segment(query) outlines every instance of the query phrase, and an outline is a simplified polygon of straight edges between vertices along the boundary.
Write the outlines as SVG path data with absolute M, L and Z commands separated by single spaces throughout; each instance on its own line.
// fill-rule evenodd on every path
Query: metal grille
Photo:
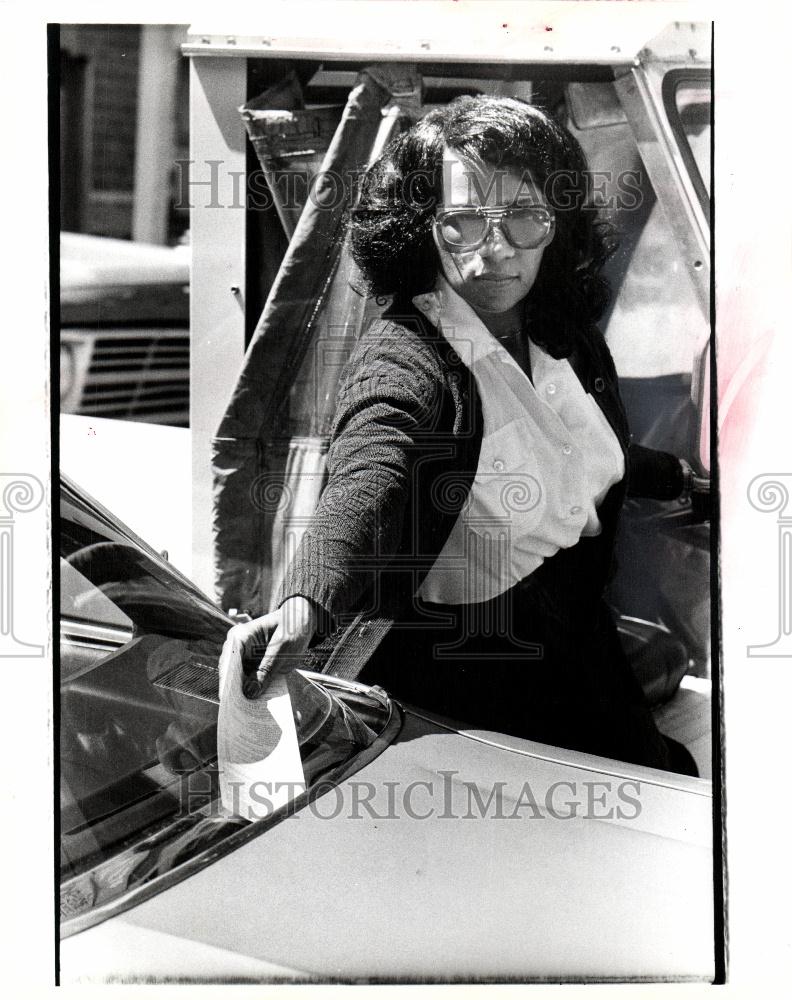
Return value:
M 187 330 L 169 329 L 154 332 L 150 328 L 144 331 L 119 330 L 118 335 L 110 336 L 104 333 L 96 338 L 78 412 L 87 415 L 132 419 L 187 426 L 189 414 L 189 335 Z
M 155 686 L 191 696 L 206 701 L 219 704 L 219 674 L 216 668 L 197 661 L 185 661 L 169 667 L 158 676 L 154 682 Z

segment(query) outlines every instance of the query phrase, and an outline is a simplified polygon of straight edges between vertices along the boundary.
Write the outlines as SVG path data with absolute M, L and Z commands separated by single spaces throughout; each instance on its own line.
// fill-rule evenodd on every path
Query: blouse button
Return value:
M 581 513 L 582 508 L 579 506 L 575 505 L 570 508 L 570 512 L 572 515 L 576 515 L 580 513 Z
M 557 387 L 555 383 L 549 383 L 546 387 L 546 391 L 548 395 L 553 395 L 557 392 Z
M 564 455 L 568 456 L 572 454 L 572 450 L 573 450 L 571 445 L 568 444 L 563 446 L 562 451 Z
M 597 377 L 594 382 L 594 387 L 596 392 L 602 392 L 605 387 L 605 380 L 601 377 Z
M 504 462 L 498 459 L 493 462 L 493 469 L 497 472 L 503 472 L 505 468 Z

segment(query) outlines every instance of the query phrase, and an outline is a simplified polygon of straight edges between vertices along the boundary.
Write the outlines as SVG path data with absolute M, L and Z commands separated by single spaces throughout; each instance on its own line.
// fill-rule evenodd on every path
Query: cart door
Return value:
M 676 23 L 643 48 L 634 65 L 615 74 L 615 81 L 570 83 L 567 88 L 568 123 L 586 151 L 603 213 L 617 230 L 620 248 L 607 267 L 614 298 L 602 325 L 620 376 L 620 385 L 634 441 L 685 457 L 700 475 L 709 475 L 710 379 L 710 121 L 711 99 L 709 26 Z M 609 598 L 623 617 L 655 623 L 685 645 L 688 673 L 708 678 L 710 624 L 709 525 L 695 515 L 689 504 L 630 499 L 627 504 L 617 555 L 619 568 Z

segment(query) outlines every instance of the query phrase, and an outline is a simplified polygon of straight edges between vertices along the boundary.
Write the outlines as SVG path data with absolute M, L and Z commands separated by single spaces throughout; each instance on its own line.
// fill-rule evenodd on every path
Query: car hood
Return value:
M 168 247 L 80 234 L 62 233 L 60 248 L 60 319 L 63 326 L 84 326 L 100 328 L 113 324 L 146 323 L 187 325 L 189 317 L 189 286 L 190 250 L 188 246 Z
M 709 784 L 493 734 L 460 732 L 425 714 L 408 710 L 396 742 L 364 769 L 308 806 L 203 870 L 120 915 L 62 942 L 62 982 L 101 977 L 103 968 L 124 979 L 342 980 L 539 980 L 713 977 L 712 803 Z M 133 943 L 142 933 L 177 936 L 181 942 L 170 963 L 157 948 L 137 949 Z M 183 976 L 185 947 L 190 951 L 189 976 Z M 499 787 L 500 801 L 487 799 Z
M 101 289 L 111 286 L 131 286 L 157 284 L 183 284 L 189 281 L 190 248 L 186 246 L 172 247 L 77 233 L 62 233 L 60 242 L 61 254 L 61 288 L 64 295 L 77 294 L 82 290 Z

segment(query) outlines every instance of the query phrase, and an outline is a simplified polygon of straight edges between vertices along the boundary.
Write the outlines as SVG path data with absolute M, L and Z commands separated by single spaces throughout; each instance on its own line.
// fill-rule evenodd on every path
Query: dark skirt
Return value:
M 544 589 L 529 578 L 492 601 L 475 605 L 432 605 L 416 601 L 408 614 L 390 630 L 360 676 L 363 682 L 380 684 L 399 699 L 475 728 L 502 732 L 548 744 L 646 766 L 695 774 L 695 764 L 685 748 L 661 736 L 622 649 L 612 616 L 602 599 L 587 605 L 553 607 Z

